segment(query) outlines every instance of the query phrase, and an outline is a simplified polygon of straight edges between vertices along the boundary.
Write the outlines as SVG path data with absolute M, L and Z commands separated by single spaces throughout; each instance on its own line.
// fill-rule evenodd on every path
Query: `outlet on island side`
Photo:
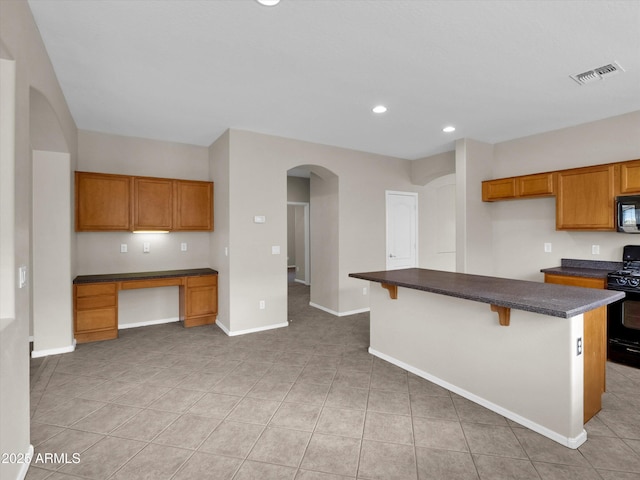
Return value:
M 581 337 L 577 339 L 576 350 L 576 356 L 580 356 L 582 353 L 582 349 L 583 347 L 582 343 L 582 339 Z

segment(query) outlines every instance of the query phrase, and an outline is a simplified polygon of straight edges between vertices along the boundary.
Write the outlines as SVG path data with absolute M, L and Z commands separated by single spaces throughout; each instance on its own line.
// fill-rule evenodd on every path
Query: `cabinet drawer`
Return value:
M 217 285 L 217 275 L 209 275 L 205 276 L 187 277 L 187 287 L 208 286 L 213 286 Z
M 115 307 L 117 303 L 117 297 L 114 295 L 97 295 L 99 296 L 78 297 L 76 300 L 76 308 L 79 310 L 83 310 L 100 308 L 107 307 Z
M 545 283 L 549 283 L 556 284 L 588 288 L 605 289 L 607 280 L 603 278 L 579 277 L 545 273 L 544 279 Z
M 100 309 L 81 311 L 76 311 L 76 332 L 81 332 L 108 329 L 117 329 L 117 321 L 116 308 L 108 308 L 104 309 Z
M 117 291 L 115 283 L 109 282 L 104 283 L 99 283 L 76 285 L 76 297 L 82 297 L 100 295 L 114 295 L 115 297 Z

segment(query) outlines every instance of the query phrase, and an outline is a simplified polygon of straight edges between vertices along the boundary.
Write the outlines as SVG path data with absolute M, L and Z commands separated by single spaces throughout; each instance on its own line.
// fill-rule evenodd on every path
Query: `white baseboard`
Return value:
M 118 330 L 154 325 L 162 324 L 171 323 L 179 321 L 179 317 L 170 317 L 172 318 L 159 319 L 133 323 L 128 323 L 124 324 L 118 323 Z
M 337 312 L 335 311 L 309 301 L 309 305 L 313 307 L 333 315 L 339 317 L 347 316 L 361 313 L 370 312 L 370 307 L 360 309 L 342 312 Z
M 30 462 L 26 462 L 21 464 L 21 467 L 16 478 L 16 480 L 24 480 L 28 472 L 29 466 L 30 466 Z M 33 445 L 30 444 L 28 449 L 26 453 L 26 458 L 32 459 L 34 455 L 34 449 Z
M 576 449 L 584 443 L 587 439 L 587 432 L 583 429 L 581 433 L 575 437 L 565 437 L 547 428 L 521 416 L 513 412 L 452 384 L 448 382 L 405 363 L 399 360 L 370 348 L 369 353 L 440 386 L 488 409 L 520 424 L 571 449 Z
M 261 327 L 243 330 L 231 331 L 225 326 L 221 323 L 217 321 L 216 324 L 227 336 L 235 336 L 242 335 L 264 331 L 279 328 L 288 327 L 289 323 L 287 322 Z
M 51 355 L 55 355 L 73 352 L 76 346 L 76 341 L 74 338 L 71 346 L 42 350 L 33 350 L 31 353 L 31 358 L 36 358 L 45 357 Z

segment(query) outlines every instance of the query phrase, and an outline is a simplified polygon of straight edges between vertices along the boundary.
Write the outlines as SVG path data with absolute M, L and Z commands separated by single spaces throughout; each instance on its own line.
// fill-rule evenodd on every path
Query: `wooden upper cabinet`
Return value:
M 482 201 L 491 201 L 511 199 L 516 198 L 516 185 L 515 178 L 505 178 L 501 179 L 482 181 Z
M 132 178 L 128 176 L 81 172 L 75 172 L 75 231 L 114 231 L 131 230 L 131 192 Z
M 179 180 L 175 180 L 174 187 L 175 204 L 174 211 L 174 230 L 205 231 L 213 231 L 213 182 Z
M 616 192 L 615 174 L 616 164 L 603 165 L 567 170 L 557 172 L 556 230 L 615 230 L 614 216 L 614 201 Z
M 517 193 L 520 198 L 528 198 L 550 196 L 554 195 L 554 178 L 553 173 L 543 173 L 539 174 L 527 175 L 524 176 L 516 177 L 516 185 Z
M 529 198 L 551 196 L 554 194 L 554 189 L 553 172 L 537 174 L 484 181 L 482 183 L 482 201 L 492 201 Z
M 173 226 L 173 180 L 168 179 L 141 177 L 134 177 L 134 210 L 134 217 L 133 230 L 171 230 Z
M 635 194 L 640 193 L 640 160 L 633 161 L 625 162 L 620 164 L 620 194 Z
M 75 193 L 76 231 L 135 231 L 140 230 L 155 231 L 213 231 L 213 182 L 195 181 L 150 177 L 141 177 L 83 172 L 75 172 Z

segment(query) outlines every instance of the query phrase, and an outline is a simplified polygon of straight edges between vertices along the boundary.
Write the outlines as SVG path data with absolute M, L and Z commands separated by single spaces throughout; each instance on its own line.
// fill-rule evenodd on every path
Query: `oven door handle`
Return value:
M 626 347 L 626 351 L 633 353 L 640 353 L 640 350 L 632 348 Z

